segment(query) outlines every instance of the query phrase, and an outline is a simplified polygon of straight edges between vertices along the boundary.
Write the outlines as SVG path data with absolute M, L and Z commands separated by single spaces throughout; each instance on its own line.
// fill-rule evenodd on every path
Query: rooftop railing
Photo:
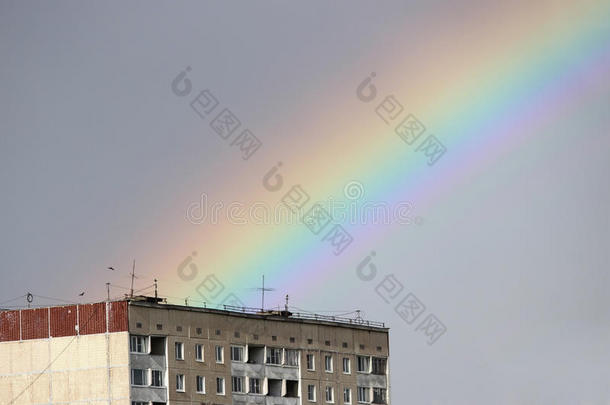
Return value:
M 224 310 L 234 312 L 267 316 L 273 316 L 318 321 L 334 322 L 339 323 L 360 326 L 374 327 L 381 328 L 385 328 L 385 324 L 382 322 L 371 321 L 358 318 L 351 318 L 336 316 L 323 315 L 312 313 L 307 313 L 276 310 L 262 310 L 259 308 L 244 307 L 228 305 L 223 305 Z

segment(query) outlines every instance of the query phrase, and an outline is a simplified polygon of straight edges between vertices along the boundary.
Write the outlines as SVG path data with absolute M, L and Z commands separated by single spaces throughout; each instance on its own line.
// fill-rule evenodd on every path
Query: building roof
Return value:
M 222 315 L 254 319 L 313 324 L 320 324 L 351 328 L 385 331 L 390 331 L 383 322 L 371 321 L 358 318 L 348 318 L 344 317 L 323 315 L 312 313 L 271 310 L 262 310 L 259 308 L 241 307 L 228 305 L 223 305 L 221 309 L 172 304 L 164 302 L 160 299 L 149 297 L 140 296 L 128 300 L 130 305 L 153 308 L 183 311 L 217 314 Z
M 365 320 L 359 317 L 351 318 L 336 316 L 323 315 L 310 312 L 294 312 L 283 310 L 262 310 L 258 308 L 242 307 L 227 305 L 223 305 L 219 308 L 213 308 L 205 306 L 193 306 L 168 303 L 166 299 L 146 296 L 135 296 L 116 300 L 91 303 L 52 305 L 30 308 L 0 309 L 0 313 L 40 310 L 40 309 L 76 306 L 80 307 L 101 304 L 108 302 L 117 303 L 125 302 L 132 306 L 146 307 L 160 309 L 214 314 L 245 318 L 286 322 L 325 325 L 361 329 L 383 331 L 390 331 L 383 322 Z M 0 321 L 4 320 L 4 316 L 0 316 Z

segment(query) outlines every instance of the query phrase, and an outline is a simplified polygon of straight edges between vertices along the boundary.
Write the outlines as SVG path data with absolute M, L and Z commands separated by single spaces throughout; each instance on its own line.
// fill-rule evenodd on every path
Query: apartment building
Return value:
M 389 330 L 381 323 L 283 311 L 264 311 L 246 308 L 226 307 L 222 310 L 187 306 L 171 305 L 150 297 L 135 297 L 128 300 L 79 305 L 0 312 L 0 391 L 5 394 L 0 400 L 1 404 L 18 397 L 14 404 L 73 404 L 150 405 L 173 404 L 179 405 L 254 404 L 292 405 L 303 404 L 389 404 Z

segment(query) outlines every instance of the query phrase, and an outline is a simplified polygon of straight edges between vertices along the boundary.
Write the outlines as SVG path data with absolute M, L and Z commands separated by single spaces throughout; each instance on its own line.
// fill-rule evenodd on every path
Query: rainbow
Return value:
M 303 113 L 311 119 L 311 133 L 319 132 L 314 122 L 326 122 L 335 135 L 326 138 L 315 158 L 290 153 L 287 144 L 266 145 L 255 158 L 262 169 L 260 177 L 279 160 L 284 161 L 286 185 L 281 193 L 269 193 L 259 181 L 244 192 L 248 200 L 278 201 L 291 184 L 301 184 L 316 201 L 339 195 L 347 181 L 357 180 L 366 185 L 366 200 L 393 203 L 406 200 L 414 201 L 417 206 L 440 204 L 445 196 L 490 162 L 536 135 L 552 136 L 544 133 L 551 124 L 555 124 L 584 102 L 599 103 L 604 95 L 595 95 L 595 88 L 610 78 L 610 45 L 609 2 L 575 4 L 562 10 L 554 10 L 548 21 L 539 21 L 533 8 L 531 18 L 523 18 L 522 10 L 508 10 L 502 15 L 486 15 L 492 35 L 487 32 L 467 32 L 470 46 L 456 48 L 439 55 L 432 50 L 441 48 L 447 34 L 439 24 L 424 36 L 428 50 L 419 52 L 417 58 L 437 68 L 425 69 L 406 56 L 381 63 L 376 67 L 378 95 L 374 103 L 364 104 L 356 98 L 355 91 L 358 81 L 353 82 L 352 94 L 346 94 L 340 86 L 329 82 L 329 94 L 340 94 Z M 173 281 L 167 295 L 196 297 L 196 281 L 187 284 L 176 276 L 176 266 L 194 250 L 198 251 L 197 264 L 202 274 L 215 273 L 228 288 L 239 294 L 244 288 L 256 286 L 263 272 L 276 288 L 289 290 L 294 294 L 306 294 L 323 282 L 335 282 L 345 275 L 344 269 L 352 271 L 360 260 L 395 232 L 403 232 L 404 228 L 396 226 L 345 226 L 356 240 L 339 258 L 303 225 L 241 226 L 222 224 L 213 227 L 197 228 L 189 237 L 170 243 L 160 278 Z M 427 133 L 435 134 L 449 150 L 436 165 L 429 167 L 423 157 L 394 134 L 394 126 L 387 126 L 375 115 L 374 108 L 385 96 L 392 94 L 405 106 L 405 113 L 413 113 L 427 126 Z M 505 38 L 500 47 L 493 39 Z M 361 71 L 362 79 L 372 71 Z

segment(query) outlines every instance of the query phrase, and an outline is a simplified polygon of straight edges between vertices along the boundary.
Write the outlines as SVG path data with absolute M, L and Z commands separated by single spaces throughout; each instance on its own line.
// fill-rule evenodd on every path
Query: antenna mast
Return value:
M 265 292 L 270 292 L 276 290 L 273 288 L 269 288 L 265 287 L 265 277 L 266 276 L 262 275 L 262 289 L 261 287 L 255 288 L 251 288 L 250 290 L 260 291 L 261 293 L 261 312 L 264 312 L 265 308 Z
M 135 268 L 135 265 L 136 263 L 134 258 L 133 263 L 133 264 L 131 276 L 131 282 L 130 297 L 133 298 L 134 289 Z

